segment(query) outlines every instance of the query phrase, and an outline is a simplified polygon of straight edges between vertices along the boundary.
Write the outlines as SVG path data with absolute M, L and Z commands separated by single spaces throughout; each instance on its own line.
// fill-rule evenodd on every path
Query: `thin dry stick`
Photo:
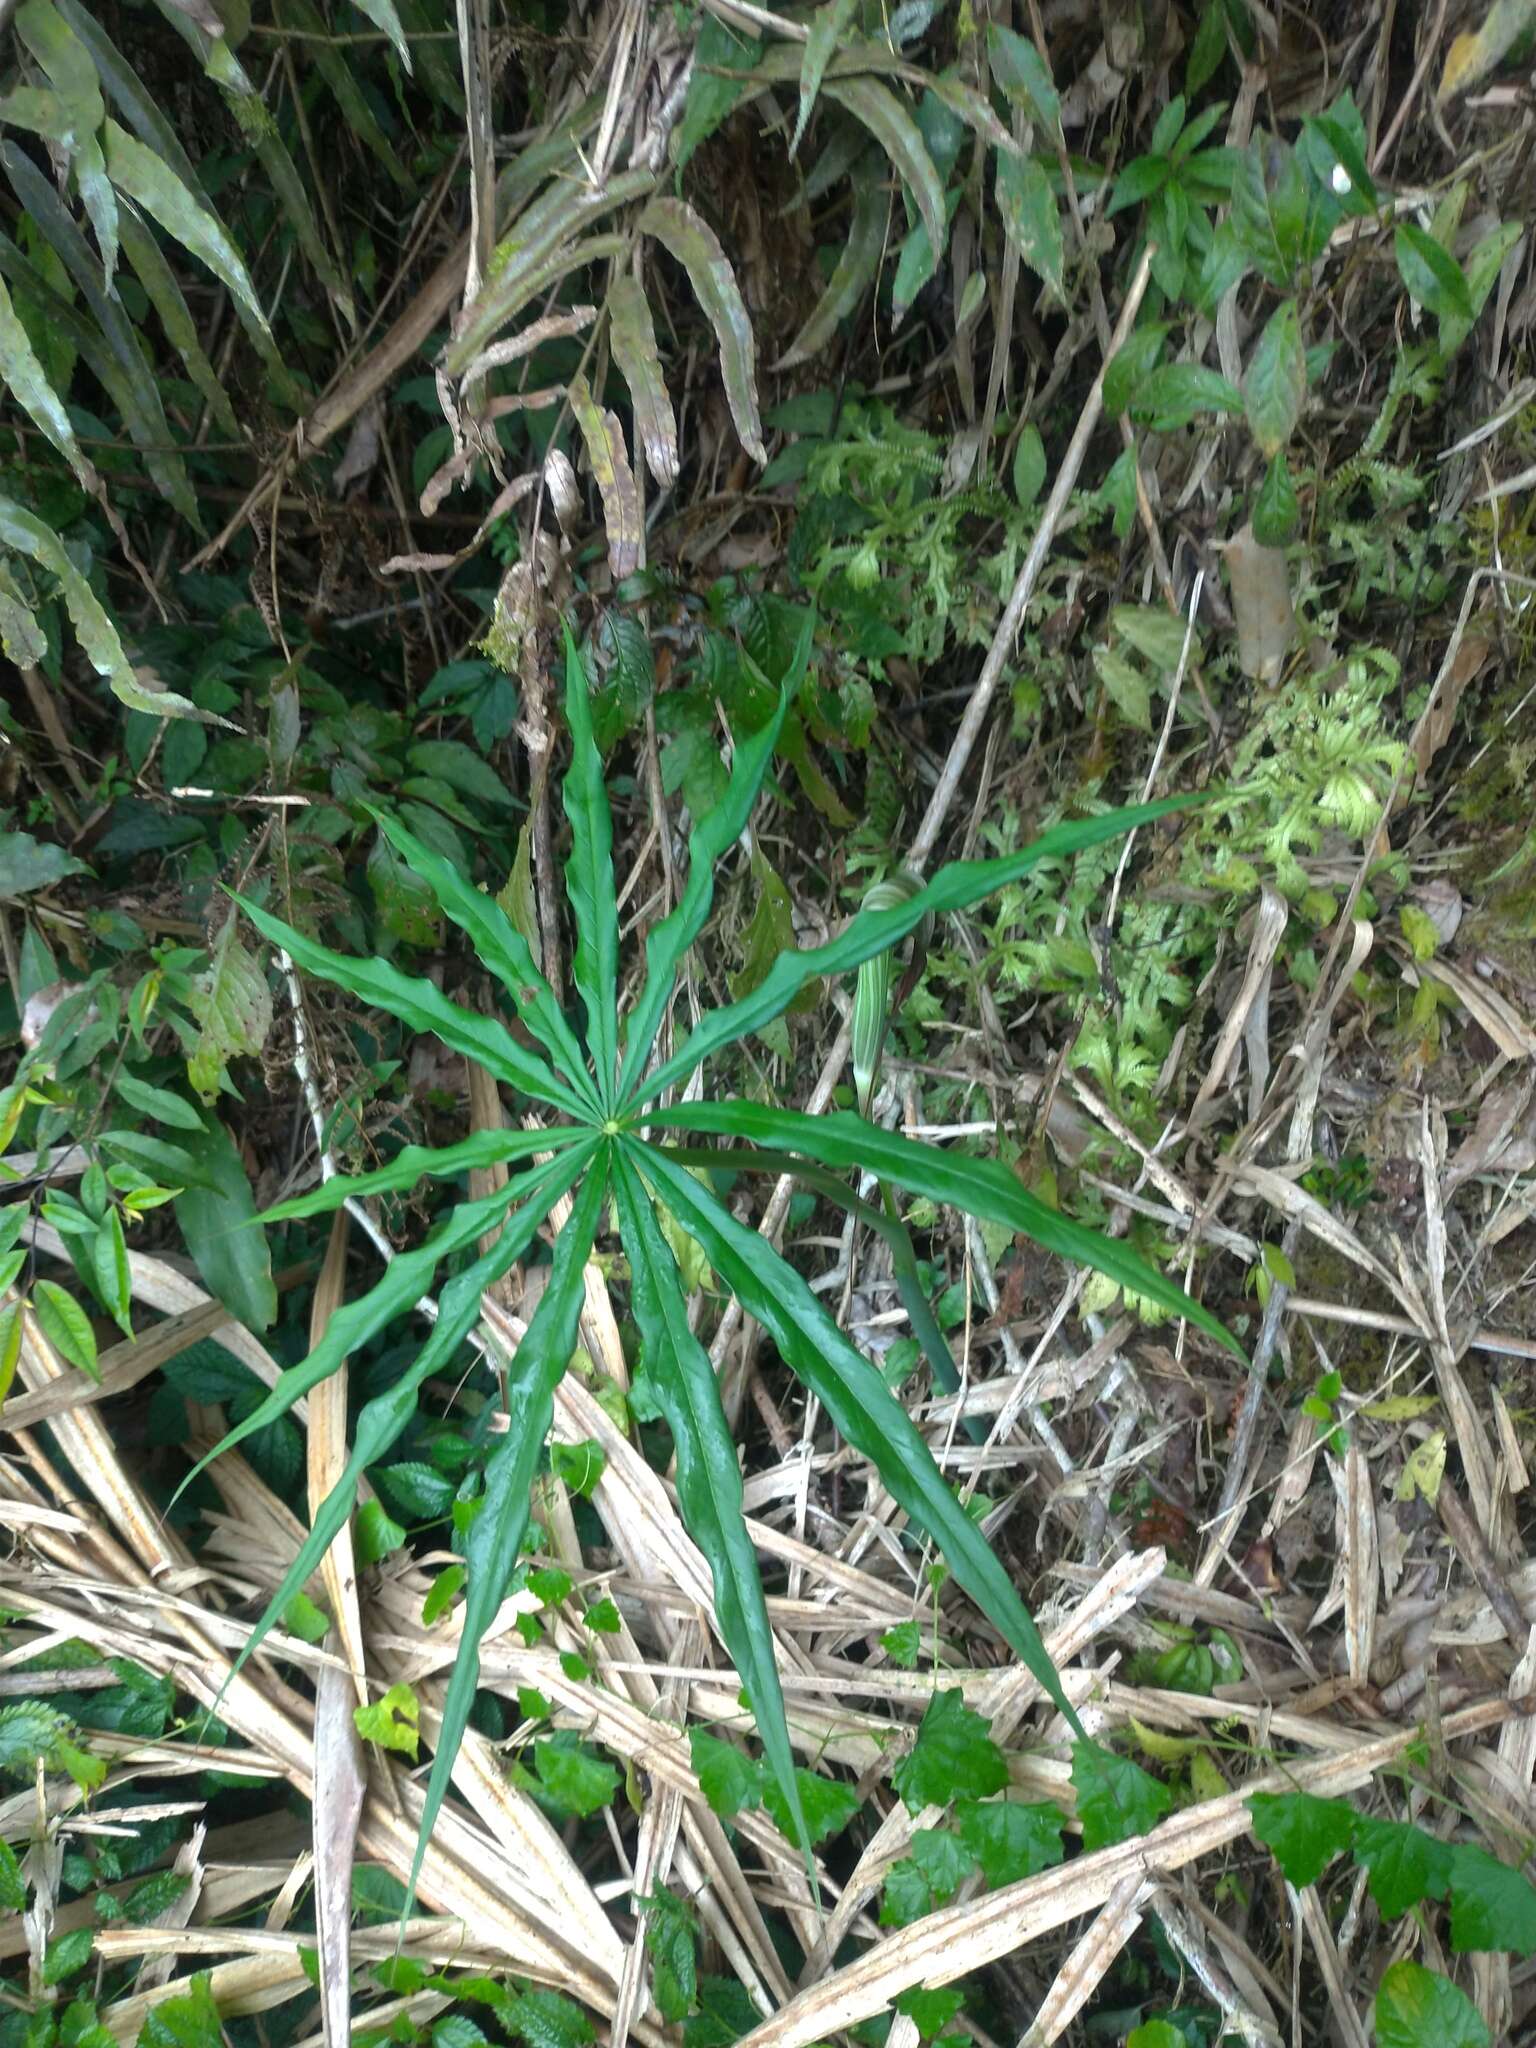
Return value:
M 1021 568 L 928 807 L 909 850 L 906 866 L 920 874 L 933 850 L 1013 648 L 1102 411 L 1104 366 L 1100 367 L 1078 421 L 1028 553 Z M 1155 246 L 1147 245 L 1114 331 L 1107 361 L 1126 343 L 1149 283 Z

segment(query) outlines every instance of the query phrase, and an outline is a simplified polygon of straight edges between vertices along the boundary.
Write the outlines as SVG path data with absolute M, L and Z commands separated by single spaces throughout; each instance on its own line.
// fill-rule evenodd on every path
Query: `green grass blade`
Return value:
M 708 1357 L 689 1327 L 678 1270 L 634 1162 L 643 1162 L 646 1148 L 622 1140 L 614 1157 L 614 1183 L 622 1241 L 631 1266 L 633 1308 L 648 1378 L 674 1438 L 677 1460 L 677 1488 L 684 1521 L 711 1566 L 718 1630 L 749 1696 L 768 1764 L 778 1783 L 809 1863 L 811 1847 L 800 1804 L 794 1757 L 757 1558 L 744 1521 L 743 1491 L 735 1445 Z
M 799 1275 L 755 1232 L 738 1222 L 690 1176 L 652 1147 L 645 1147 L 645 1170 L 683 1226 L 696 1238 L 717 1273 L 770 1335 L 783 1358 L 820 1400 L 845 1440 L 872 1462 L 891 1495 L 938 1546 L 955 1577 L 997 1627 L 1079 1738 L 1085 1733 L 1034 1624 L 1009 1575 L 942 1476 L 922 1436 L 872 1364 L 845 1337 Z
M 183 1487 L 220 1454 L 285 1414 L 295 1401 L 335 1370 L 347 1356 L 391 1322 L 408 1313 L 430 1288 L 438 1264 L 497 1226 L 513 1203 L 532 1195 L 554 1170 L 553 1164 L 534 1167 L 479 1201 L 462 1203 L 417 1249 L 397 1255 L 373 1288 L 363 1297 L 343 1304 L 330 1319 L 322 1339 L 303 1362 L 286 1370 L 251 1415 L 228 1432 L 223 1441 L 194 1467 Z M 589 1157 L 599 1140 L 588 1134 L 585 1144 L 570 1148 L 555 1165 L 574 1174 Z
M 626 1101 L 635 1089 L 651 1051 L 674 986 L 678 967 L 702 928 L 713 902 L 715 867 L 744 830 L 779 737 L 792 697 L 809 657 L 815 615 L 808 614 L 788 677 L 773 715 L 763 730 L 736 746 L 729 784 L 721 802 L 694 826 L 689 839 L 690 865 L 683 896 L 672 912 L 649 932 L 646 942 L 646 981 L 628 1023 L 628 1038 L 619 1093 Z
M 578 1127 L 564 1126 L 547 1131 L 479 1130 L 460 1142 L 440 1149 L 408 1145 L 387 1166 L 359 1175 L 335 1175 L 309 1192 L 274 1205 L 256 1220 L 265 1225 L 334 1212 L 345 1200 L 412 1187 L 423 1177 L 450 1178 L 463 1172 L 521 1159 L 535 1152 L 557 1152 L 589 1134 Z
M 951 863 L 907 902 L 883 910 L 859 912 L 837 937 L 820 947 L 782 953 L 758 987 L 746 996 L 705 1016 L 685 1046 L 644 1079 L 640 1100 L 649 1101 L 693 1071 L 706 1058 L 781 1015 L 808 980 L 850 972 L 915 929 L 925 917 L 957 912 L 1019 878 L 1044 861 L 1063 857 L 1111 839 L 1168 814 L 1204 801 L 1203 797 L 1183 797 L 1130 807 L 1055 827 L 1012 857 Z
M 586 674 L 568 627 L 566 631 L 566 715 L 572 743 L 572 759 L 563 788 L 563 804 L 573 832 L 572 852 L 566 868 L 567 892 L 575 918 L 578 942 L 572 964 L 573 978 L 585 1004 L 599 1099 L 605 1112 L 614 1105 L 617 1071 L 618 922 L 612 859 L 612 822 L 600 756 L 594 739 Z
M 545 977 L 535 963 L 528 943 L 497 902 L 461 877 L 452 864 L 426 846 L 397 819 L 381 811 L 370 813 L 413 872 L 426 882 L 448 917 L 468 935 L 480 960 L 502 984 L 527 1030 L 544 1046 L 557 1072 L 594 1112 L 598 1106 L 583 1054 Z
M 541 1059 L 520 1047 L 498 1021 L 477 1016 L 449 1000 L 427 979 L 407 976 L 384 960 L 336 954 L 238 893 L 233 899 L 269 941 L 286 952 L 305 971 L 340 986 L 358 1000 L 391 1014 L 414 1031 L 434 1035 L 529 1097 L 560 1109 L 583 1124 L 591 1121 L 590 1107 L 551 1072 Z
M 517 1563 L 530 1514 L 530 1489 L 553 1415 L 553 1397 L 574 1349 L 584 1292 L 584 1272 L 609 1184 L 604 1166 L 590 1173 L 556 1242 L 547 1287 L 510 1365 L 507 1384 L 508 1427 L 486 1462 L 483 1501 L 469 1525 L 463 1550 L 468 1572 L 459 1651 L 447 1690 L 403 1917 L 409 1917 L 425 1849 L 449 1787 L 454 1760 L 468 1722 L 480 1676 L 479 1646 L 501 1603 Z
M 509 1213 L 495 1245 L 445 1286 L 440 1297 L 438 1319 L 419 1355 L 398 1381 L 364 1405 L 356 1421 L 353 1446 L 345 1469 L 316 1512 L 302 1546 L 234 1664 L 237 1673 L 321 1563 L 332 1542 L 352 1511 L 362 1474 L 385 1455 L 414 1415 L 419 1389 L 432 1374 L 450 1363 L 479 1317 L 483 1295 L 525 1251 L 552 1206 L 574 1182 L 584 1161 L 569 1159 L 547 1163 L 532 1194 Z
M 656 1114 L 652 1121 L 660 1127 L 706 1131 L 805 1156 L 825 1166 L 866 1170 L 915 1193 L 1025 1234 L 1048 1251 L 1105 1275 L 1118 1285 L 1194 1322 L 1240 1359 L 1246 1355 L 1220 1321 L 1124 1243 L 1066 1217 L 1030 1194 L 1004 1164 L 913 1142 L 846 1111 L 817 1117 L 733 1099 L 684 1105 Z

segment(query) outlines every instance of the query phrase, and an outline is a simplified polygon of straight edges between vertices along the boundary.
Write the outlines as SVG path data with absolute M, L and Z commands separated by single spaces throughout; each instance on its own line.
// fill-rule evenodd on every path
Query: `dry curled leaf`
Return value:
M 640 217 L 641 230 L 655 238 L 684 267 L 700 305 L 715 332 L 720 349 L 722 376 L 727 399 L 741 442 L 758 463 L 766 462 L 755 377 L 755 342 L 750 320 L 732 268 L 715 234 L 690 206 L 674 198 L 653 198 Z
M 625 446 L 622 428 L 615 414 L 597 404 L 584 377 L 573 378 L 569 388 L 570 402 L 603 504 L 610 571 L 616 581 L 634 573 L 639 566 L 642 535 L 639 495 Z
M 680 470 L 676 419 L 661 368 L 654 324 L 644 290 L 634 275 L 623 275 L 615 281 L 609 296 L 610 333 L 614 358 L 629 387 L 635 416 L 636 439 L 652 477 L 664 490 L 675 484 Z
M 1239 660 L 1243 673 L 1258 682 L 1271 685 L 1279 678 L 1296 633 L 1289 568 L 1283 551 L 1262 546 L 1255 538 L 1251 524 L 1245 524 L 1224 550 L 1239 641 Z

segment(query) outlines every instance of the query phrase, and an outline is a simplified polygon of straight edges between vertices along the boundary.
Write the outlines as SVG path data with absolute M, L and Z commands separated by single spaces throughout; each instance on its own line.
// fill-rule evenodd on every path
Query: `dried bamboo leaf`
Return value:
M 715 234 L 691 207 L 678 199 L 657 197 L 651 200 L 640 216 L 640 229 L 660 242 L 685 269 L 696 296 L 718 339 L 726 398 L 743 445 L 759 464 L 766 462 L 755 377 L 755 343 L 751 323 L 732 268 Z
M 469 384 L 491 370 L 528 355 L 547 341 L 573 336 L 583 331 L 596 318 L 597 307 L 582 303 L 562 313 L 545 316 L 512 336 L 493 344 L 468 364 L 460 379 L 462 384 Z
M 871 77 L 832 81 L 824 87 L 828 95 L 844 106 L 874 135 L 911 192 L 936 262 L 942 255 L 947 237 L 947 218 L 942 183 L 917 126 L 895 94 Z
M 643 535 L 638 491 L 626 451 L 621 424 L 613 413 L 597 403 L 584 376 L 576 376 L 569 383 L 569 399 L 601 497 L 607 535 L 610 572 L 616 582 L 634 573 L 639 565 Z
M 650 309 L 641 283 L 630 273 L 616 279 L 608 299 L 613 356 L 629 387 L 635 416 L 636 436 L 652 478 L 665 490 L 675 484 L 680 470 L 676 418 L 660 364 L 658 347 Z
M 558 262 L 590 222 L 652 191 L 656 180 L 650 172 L 631 170 L 596 188 L 557 180 L 518 217 L 497 244 L 482 289 L 461 314 L 453 339 L 444 353 L 443 364 L 450 377 L 462 378 L 469 366 L 536 290 L 547 266 Z
M 326 1644 L 331 1658 L 322 1666 L 316 1687 L 313 1822 L 315 1903 L 323 2032 L 329 2048 L 345 2048 L 351 2037 L 350 1941 L 354 1856 L 366 1785 L 366 1767 L 362 1741 L 355 1721 L 356 1673 L 340 1660 L 341 1636 L 334 1628 Z M 315 1406 L 312 1402 L 311 1440 L 315 1429 Z

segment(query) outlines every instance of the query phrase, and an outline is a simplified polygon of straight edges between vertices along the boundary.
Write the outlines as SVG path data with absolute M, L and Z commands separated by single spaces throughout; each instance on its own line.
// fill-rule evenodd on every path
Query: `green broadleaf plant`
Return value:
M 718 1630 L 747 1690 L 776 1798 L 803 1850 L 811 1844 L 754 1548 L 745 1529 L 737 1455 L 707 1355 L 687 1323 L 686 1296 L 661 1214 L 683 1227 L 918 1527 L 937 1548 L 1080 1739 L 1083 1728 L 1015 1585 L 936 1466 L 923 1437 L 871 1362 L 843 1335 L 806 1283 L 759 1234 L 743 1225 L 647 1128 L 670 1127 L 746 1141 L 748 1161 L 773 1172 L 871 1166 L 887 1182 L 1011 1227 L 1190 1319 L 1235 1350 L 1218 1321 L 1125 1247 L 1037 1202 L 1004 1166 L 894 1137 L 851 1114 L 813 1118 L 728 1098 L 668 1109 L 661 1098 L 713 1055 L 780 1016 L 810 979 L 851 972 L 894 947 L 930 915 L 962 909 L 1044 861 L 1117 837 L 1180 806 L 1177 798 L 1060 826 L 1012 857 L 952 864 L 898 903 L 860 914 L 829 944 L 782 954 L 755 989 L 701 1019 L 685 1045 L 647 1071 L 681 964 L 710 911 L 716 867 L 745 829 L 811 648 L 808 616 L 773 715 L 759 733 L 738 743 L 725 797 L 693 826 L 687 882 L 677 905 L 647 936 L 645 984 L 621 1029 L 611 822 L 581 660 L 567 638 L 566 711 L 573 753 L 564 799 L 573 839 L 566 881 L 577 937 L 572 973 L 588 1024 L 584 1052 L 518 929 L 499 907 L 391 817 L 379 815 L 381 831 L 498 979 L 535 1050 L 384 961 L 341 957 L 243 899 L 249 919 L 296 963 L 472 1058 L 553 1118 L 544 1129 L 482 1132 L 440 1151 L 409 1147 L 387 1168 L 326 1184 L 269 1212 L 268 1222 L 332 1211 L 344 1200 L 498 1162 L 526 1162 L 497 1193 L 455 1206 L 419 1249 L 397 1256 L 371 1293 L 336 1312 L 319 1343 L 223 1441 L 228 1449 L 271 1422 L 418 1301 L 445 1259 L 500 1234 L 442 1287 L 436 1324 L 411 1368 L 360 1411 L 350 1461 L 242 1654 L 248 1658 L 315 1570 L 352 1509 L 364 1470 L 384 1457 L 413 1415 L 419 1387 L 449 1362 L 478 1320 L 482 1293 L 523 1253 L 558 1198 L 573 1194 L 571 1216 L 556 1238 L 549 1284 L 504 1376 L 509 1427 L 495 1439 L 463 1546 L 467 1575 L 461 1649 L 447 1691 L 413 1876 L 446 1794 L 479 1679 L 479 1645 L 512 1581 L 528 1526 L 530 1489 L 551 1423 L 555 1391 L 576 1346 L 583 1271 L 610 1199 L 629 1264 L 645 1371 L 674 1437 L 682 1516 L 712 1566 Z

